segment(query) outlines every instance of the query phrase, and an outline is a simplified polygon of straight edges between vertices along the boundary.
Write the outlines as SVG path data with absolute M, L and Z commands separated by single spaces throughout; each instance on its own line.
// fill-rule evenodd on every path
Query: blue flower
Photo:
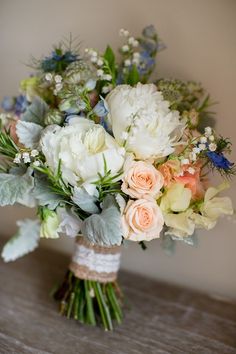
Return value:
M 151 38 L 152 39 L 157 37 L 157 32 L 154 26 L 152 25 L 148 25 L 150 26 L 146 26 L 143 30 L 142 33 L 144 37 L 149 38 Z
M 16 114 L 20 114 L 24 112 L 25 112 L 26 109 L 28 105 L 28 100 L 27 102 L 26 96 L 22 95 L 20 95 L 16 97 L 15 107 L 14 109 Z
M 155 63 L 155 59 L 151 57 L 149 53 L 146 51 L 139 53 L 141 54 L 140 59 L 140 64 L 138 66 L 138 71 L 140 75 L 145 75 L 149 73 L 154 67 Z
M 108 113 L 109 111 L 106 101 L 103 99 L 99 101 L 93 109 L 93 112 L 99 117 L 105 117 Z
M 229 170 L 234 164 L 235 163 L 230 162 L 222 153 L 212 152 L 213 151 L 208 151 L 207 154 L 208 157 L 215 167 L 218 168 L 225 170 Z
M 79 60 L 79 56 L 76 54 L 74 54 L 70 51 L 66 51 L 65 53 L 60 49 L 54 49 L 56 50 L 52 52 L 50 56 L 44 58 L 41 63 L 41 67 L 44 72 L 60 72 L 66 69 L 67 66 L 73 62 Z
M 14 111 L 15 101 L 15 99 L 13 97 L 5 96 L 2 101 L 1 103 L 1 107 L 7 112 L 9 112 Z

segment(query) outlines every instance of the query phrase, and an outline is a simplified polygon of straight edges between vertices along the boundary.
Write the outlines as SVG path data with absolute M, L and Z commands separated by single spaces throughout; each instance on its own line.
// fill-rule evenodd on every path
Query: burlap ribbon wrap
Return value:
M 96 245 L 91 244 L 84 239 L 84 237 L 79 236 L 76 241 L 75 250 L 72 260 L 69 267 L 76 277 L 83 279 L 97 281 L 103 283 L 112 282 L 116 280 L 118 271 L 120 266 L 121 246 L 116 246 L 108 247 Z

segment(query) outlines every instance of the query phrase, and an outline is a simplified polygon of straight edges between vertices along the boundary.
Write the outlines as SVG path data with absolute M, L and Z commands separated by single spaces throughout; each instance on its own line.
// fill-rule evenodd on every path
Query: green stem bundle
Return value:
M 78 279 L 70 270 L 66 274 L 63 284 L 58 288 L 54 294 L 54 298 L 60 302 L 60 313 L 68 318 L 73 318 L 83 323 L 95 326 L 101 323 L 105 330 L 113 330 L 114 319 L 119 325 L 122 321 L 123 316 L 121 306 L 121 292 L 116 282 L 102 283 L 90 280 Z

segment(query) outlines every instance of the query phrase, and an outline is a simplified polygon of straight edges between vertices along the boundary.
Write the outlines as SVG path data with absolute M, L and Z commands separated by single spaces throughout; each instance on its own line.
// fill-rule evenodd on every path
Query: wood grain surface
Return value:
M 163 354 L 194 353 L 198 354 L 219 353 L 236 353 L 236 304 L 217 300 L 196 292 L 144 278 L 137 275 L 121 272 L 120 277 L 120 282 L 127 299 L 124 323 L 116 328 L 114 332 L 105 332 L 101 329 L 83 325 L 76 322 L 60 316 L 57 310 L 57 305 L 49 295 L 52 286 L 61 281 L 70 259 L 62 254 L 47 250 L 39 249 L 34 253 L 13 263 L 5 264 L 1 261 L 0 266 L 0 353 L 9 354 L 13 353 L 22 354 L 26 353 L 43 354 L 47 353 L 68 354 L 72 353 L 85 354 Z

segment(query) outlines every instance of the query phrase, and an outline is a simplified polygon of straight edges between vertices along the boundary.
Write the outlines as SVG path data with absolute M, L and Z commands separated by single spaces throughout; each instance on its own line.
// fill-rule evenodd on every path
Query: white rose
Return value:
M 124 160 L 123 151 L 112 137 L 106 132 L 102 126 L 98 125 L 87 119 L 77 117 L 70 120 L 70 124 L 64 127 L 52 126 L 46 129 L 41 139 L 41 143 L 42 151 L 50 168 L 54 171 L 58 169 L 59 160 L 61 160 L 62 177 L 65 182 L 75 186 L 79 182 L 90 182 L 98 179 L 98 173 L 104 176 L 104 158 L 107 165 L 107 169 L 111 171 L 111 174 L 116 174 L 122 167 Z
M 122 85 L 118 86 L 107 95 L 106 100 L 109 109 L 108 118 L 111 124 L 114 136 L 116 140 L 120 145 L 125 146 L 126 150 L 135 154 L 136 158 L 140 159 L 159 158 L 164 157 L 174 152 L 174 147 L 181 137 L 184 126 L 180 121 L 180 117 L 178 112 L 169 110 L 169 102 L 164 100 L 161 92 L 158 92 L 154 84 L 144 84 L 139 83 L 135 88 L 128 85 Z

